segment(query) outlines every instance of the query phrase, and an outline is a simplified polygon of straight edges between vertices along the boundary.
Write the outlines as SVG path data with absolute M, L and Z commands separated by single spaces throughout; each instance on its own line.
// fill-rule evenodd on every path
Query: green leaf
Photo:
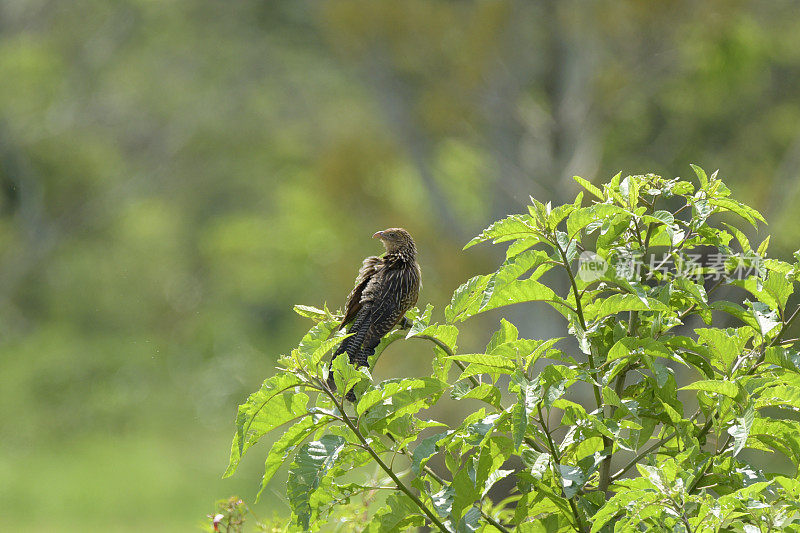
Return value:
M 478 305 L 475 301 L 481 296 L 489 281 L 491 275 L 481 275 L 472 278 L 457 288 L 453 295 L 450 303 L 445 309 L 445 317 L 448 322 L 453 322 L 457 320 L 465 320 L 469 315 L 465 317 L 463 316 L 472 304 L 477 309 Z
M 729 211 L 735 213 L 749 222 L 752 226 L 757 228 L 757 221 L 764 223 L 766 222 L 763 216 L 755 209 L 730 198 L 722 198 L 718 197 L 709 199 L 710 204 L 719 208 L 723 211 Z
M 463 513 L 476 500 L 480 498 L 481 490 L 477 487 L 470 474 L 471 461 L 455 473 L 451 486 L 453 490 L 453 501 L 451 513 L 450 517 L 456 521 L 460 520 Z
M 273 476 L 278 469 L 285 461 L 291 451 L 302 441 L 314 432 L 315 429 L 319 427 L 319 422 L 315 423 L 310 417 L 299 421 L 289 428 L 278 440 L 274 442 L 267 456 L 265 463 L 265 470 L 262 480 L 261 485 L 256 497 L 256 501 L 258 501 L 262 493 Z
M 339 323 L 333 320 L 320 322 L 310 329 L 302 338 L 297 349 L 297 353 L 304 359 L 310 359 L 323 345 L 327 341 L 329 346 L 337 343 L 337 339 L 328 339 L 331 335 L 338 327 Z M 338 342 L 341 342 L 342 338 L 338 338 Z
M 516 341 L 518 338 L 518 330 L 515 325 L 503 318 L 501 318 L 501 328 L 493 334 L 486 348 L 486 354 L 491 353 L 494 349 L 503 344 L 510 341 Z
M 553 267 L 548 265 L 549 257 L 545 252 L 537 250 L 529 250 L 520 254 L 505 262 L 490 278 L 483 293 L 479 310 L 483 310 L 488 305 L 495 293 L 499 293 L 512 282 L 530 270 L 536 268 L 535 272 L 526 279 L 533 280 L 537 279 Z
M 758 409 L 785 406 L 790 406 L 800 411 L 800 386 L 795 385 L 777 384 L 765 388 L 760 391 L 758 399 L 755 402 L 755 408 Z
M 561 477 L 564 494 L 566 498 L 570 499 L 582 489 L 587 480 L 587 477 L 581 469 L 575 466 L 565 465 L 559 465 L 559 469 Z
M 299 315 L 304 317 L 311 318 L 317 320 L 323 320 L 329 317 L 331 315 L 326 311 L 313 306 L 299 305 L 300 304 L 293 306 L 293 310 Z
M 379 404 L 387 405 L 394 403 L 397 407 L 421 399 L 430 399 L 432 395 L 440 394 L 447 386 L 447 384 L 435 378 L 425 377 L 420 378 L 391 379 L 381 382 L 373 389 L 366 392 L 356 406 L 356 412 L 361 415 L 371 408 Z
M 591 206 L 577 209 L 570 214 L 567 220 L 567 234 L 569 238 L 574 238 L 577 232 L 594 222 L 600 221 L 614 216 L 627 214 L 627 211 L 617 206 L 609 204 L 595 204 Z
M 495 243 L 522 238 L 529 238 L 534 237 L 538 234 L 535 222 L 531 216 L 522 214 L 515 214 L 493 223 L 480 234 L 468 242 L 464 247 L 464 250 L 478 243 L 491 240 Z
M 353 364 L 348 361 L 348 357 L 341 355 L 333 360 L 331 364 L 331 372 L 333 372 L 334 380 L 339 396 L 343 398 L 345 394 L 358 383 L 365 380 L 369 380 L 369 370 L 365 367 L 356 368 Z
M 310 498 L 319 486 L 322 478 L 336 461 L 339 454 L 343 449 L 346 443 L 345 438 L 335 435 L 328 434 L 323 436 L 320 440 L 308 443 L 302 446 L 291 465 L 287 482 L 287 495 L 290 505 L 298 523 L 304 530 L 308 530 L 311 515 Z
M 700 380 L 683 387 L 679 390 L 701 390 L 707 392 L 719 394 L 735 399 L 739 393 L 739 387 L 734 383 L 729 381 L 711 380 Z
M 762 442 L 768 446 L 782 453 L 792 460 L 796 466 L 800 462 L 800 439 L 797 438 L 800 433 L 800 422 L 789 420 L 784 420 L 761 418 L 755 418 L 750 430 L 750 436 Z
M 457 360 L 468 363 L 476 363 L 484 366 L 513 371 L 516 365 L 513 360 L 503 356 L 482 354 L 456 354 L 458 355 L 448 356 L 447 359 Z
M 752 309 L 753 315 L 759 327 L 759 331 L 765 338 L 767 334 L 781 324 L 781 322 L 776 311 L 763 302 L 750 302 Z
M 501 392 L 496 386 L 486 383 L 481 384 L 473 389 L 468 382 L 461 382 L 456 385 L 451 393 L 451 398 L 456 400 L 469 399 L 475 399 L 483 401 L 499 409 L 500 408 Z
M 440 433 L 424 438 L 414 449 L 412 456 L 412 469 L 417 476 L 420 476 L 423 469 L 428 460 L 438 451 L 437 443 L 447 436 L 448 436 L 448 433 Z
M 745 234 L 739 229 L 727 223 L 723 222 L 723 223 L 730 231 L 736 238 L 741 248 L 743 253 L 748 254 L 752 252 L 751 244 Z
M 726 431 L 734 438 L 733 456 L 735 457 L 744 449 L 755 417 L 755 411 L 752 405 L 749 405 L 742 417 L 736 418 L 737 424 L 731 427 Z
M 500 289 L 493 290 L 491 297 L 486 301 L 473 298 L 460 308 L 460 313 L 454 313 L 453 320 L 463 321 L 477 314 L 496 308 L 514 304 L 535 301 L 547 301 L 564 302 L 561 298 L 555 295 L 552 289 L 534 279 L 529 278 L 522 280 L 517 280 L 507 284 Z
M 671 310 L 668 306 L 658 300 L 633 294 L 615 294 L 601 299 L 586 306 L 584 311 L 587 320 L 592 320 L 627 311 L 652 311 L 665 312 Z
M 608 356 L 609 361 L 633 356 L 638 358 L 645 354 L 655 357 L 659 357 L 674 360 L 676 359 L 672 352 L 661 342 L 651 338 L 625 337 L 615 343 L 609 351 Z
M 708 185 L 708 179 L 706 174 L 704 170 L 700 167 L 694 164 L 690 164 L 691 168 L 693 169 L 699 180 L 701 184 L 701 189 L 707 189 Z
M 601 190 L 587 180 L 581 177 L 577 176 L 572 176 L 575 181 L 589 192 L 602 201 L 606 199 L 605 198 Z
M 413 323 L 406 336 L 406 339 L 424 330 L 430 325 L 433 309 L 433 305 L 429 303 L 423 312 L 419 312 L 418 308 L 415 308 L 406 313 L 406 317 Z
M 727 371 L 731 366 L 733 362 L 744 350 L 748 340 L 752 337 L 752 330 L 749 328 L 740 328 L 736 329 L 732 328 L 723 329 L 711 328 L 700 328 L 695 330 L 698 336 L 698 341 L 702 344 L 707 346 L 711 350 L 712 360 L 716 361 L 723 370 Z
M 293 375 L 284 373 L 276 375 L 264 381 L 261 388 L 256 392 L 250 395 L 245 403 L 239 406 L 236 422 L 236 431 L 232 444 L 229 465 L 223 477 L 229 477 L 235 472 L 243 454 L 265 434 L 281 425 L 309 412 L 305 409 L 309 398 L 305 393 L 296 391 L 302 384 L 299 379 Z
M 367 533 L 379 533 L 406 531 L 425 525 L 425 519 L 421 515 L 419 509 L 413 501 L 405 494 L 396 492 L 390 495 L 386 501 L 386 505 L 377 511 L 364 531 Z
M 461 355 L 449 356 L 446 359 L 451 359 L 458 360 L 469 363 L 469 364 L 459 377 L 458 380 L 466 379 L 472 376 L 485 373 L 494 374 L 511 374 L 517 367 L 514 361 L 502 356 L 489 355 L 483 354 L 459 354 Z

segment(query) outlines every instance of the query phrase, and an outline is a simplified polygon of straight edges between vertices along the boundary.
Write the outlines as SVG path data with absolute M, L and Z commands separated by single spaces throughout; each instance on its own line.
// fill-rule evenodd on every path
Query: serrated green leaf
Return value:
M 675 358 L 672 352 L 661 342 L 651 338 L 625 337 L 615 343 L 609 351 L 608 356 L 609 361 L 633 356 L 638 358 L 645 354 L 655 357 L 659 357 L 674 360 Z
M 301 316 L 318 320 L 323 320 L 330 315 L 326 311 L 313 306 L 299 305 L 300 304 L 293 306 L 293 309 L 297 314 Z
M 440 394 L 448 385 L 438 379 L 427 377 L 421 378 L 414 378 L 394 379 L 383 381 L 364 394 L 356 406 L 356 411 L 360 416 L 377 404 L 393 403 L 396 398 L 398 406 L 419 399 L 428 399 L 431 395 Z
M 318 350 L 327 342 L 328 349 L 342 340 L 342 338 L 336 339 L 329 339 L 338 326 L 338 322 L 330 320 L 320 322 L 313 327 L 304 335 L 299 344 L 297 349 L 297 353 L 303 360 L 312 360 L 315 353 L 319 353 Z
M 781 324 L 781 322 L 775 310 L 769 307 L 766 303 L 760 302 L 750 302 L 753 315 L 759 327 L 759 331 L 764 338 L 768 333 L 772 331 Z
M 719 394 L 735 399 L 739 393 L 739 387 L 734 383 L 729 381 L 713 380 L 700 380 L 683 387 L 678 390 L 701 390 L 707 392 Z
M 735 213 L 749 222 L 752 226 L 757 228 L 757 221 L 764 223 L 766 222 L 763 216 L 755 209 L 730 198 L 722 198 L 718 197 L 709 199 L 710 204 L 719 208 L 723 211 L 729 211 Z
M 256 497 L 257 503 L 263 491 L 278 469 L 285 461 L 291 451 L 302 441 L 310 435 L 319 427 L 320 423 L 313 421 L 311 417 L 300 420 L 290 427 L 278 440 L 274 442 L 267 456 L 265 463 L 265 470 L 262 479 L 261 485 Z
M 298 523 L 304 530 L 308 530 L 311 515 L 310 498 L 319 486 L 322 478 L 336 461 L 346 442 L 344 438 L 336 435 L 327 434 L 323 436 L 320 440 L 308 443 L 301 447 L 290 467 L 287 483 L 287 498 Z
M 601 190 L 587 180 L 581 177 L 577 176 L 573 176 L 573 179 L 580 185 L 596 197 L 601 200 L 606 200 Z
M 454 387 L 451 397 L 456 400 L 469 399 L 475 399 L 483 401 L 497 408 L 500 408 L 501 392 L 496 386 L 486 383 L 481 384 L 473 388 L 466 382 L 462 382 L 464 387 L 462 391 Z
M 522 214 L 515 214 L 493 223 L 480 234 L 468 242 L 464 247 L 465 250 L 470 247 L 478 243 L 491 240 L 495 243 L 522 238 L 536 237 L 537 233 L 536 224 L 531 216 Z
M 448 436 L 448 432 L 440 433 L 424 438 L 414 449 L 412 456 L 412 463 L 411 468 L 417 476 L 421 475 L 422 470 L 427 462 L 438 450 L 437 442 Z
M 532 275 L 526 279 L 535 280 L 549 270 L 553 266 L 546 264 L 549 260 L 549 257 L 545 252 L 537 250 L 529 250 L 515 256 L 511 259 L 505 262 L 490 278 L 484 290 L 480 305 L 478 310 L 482 310 L 488 305 L 495 293 L 500 293 L 504 288 L 524 274 L 532 269 L 536 269 Z
M 595 205 L 577 209 L 571 213 L 567 219 L 567 234 L 569 239 L 574 238 L 577 232 L 594 222 L 600 221 L 618 215 L 623 215 L 628 213 L 623 208 L 609 204 L 593 204 Z
M 491 275 L 482 275 L 471 278 L 466 282 L 457 288 L 452 297 L 450 303 L 445 309 L 445 317 L 448 322 L 453 322 L 457 320 L 463 320 L 468 317 L 461 318 L 472 305 L 477 309 L 479 298 L 482 298 L 482 294 L 488 283 Z
M 694 171 L 698 178 L 700 182 L 702 189 L 708 189 L 708 179 L 705 171 L 700 167 L 694 164 L 690 164 L 690 166 Z
M 486 348 L 486 353 L 492 353 L 493 350 L 502 344 L 512 341 L 516 341 L 518 338 L 518 330 L 515 325 L 503 318 L 501 318 L 501 328 L 493 334 Z
M 736 418 L 737 423 L 726 431 L 734 438 L 732 457 L 735 457 L 744 449 L 755 417 L 755 411 L 752 405 L 750 405 L 741 417 Z
M 463 306 L 460 313 L 454 315 L 454 320 L 461 321 L 480 313 L 504 306 L 534 301 L 563 302 L 561 298 L 555 295 L 552 289 L 534 279 L 529 278 L 522 280 L 517 280 L 507 284 L 498 290 L 494 290 L 489 300 L 485 301 L 474 298 Z
M 658 300 L 651 298 L 643 297 L 633 294 L 614 294 L 587 305 L 584 311 L 587 320 L 593 320 L 626 311 L 654 311 L 665 312 L 671 310 L 668 306 Z
M 719 367 L 725 370 L 729 369 L 734 361 L 743 351 L 748 341 L 752 336 L 753 332 L 748 328 L 740 328 L 736 329 L 732 328 L 723 329 L 713 328 L 700 328 L 695 330 L 698 336 L 698 341 L 709 348 L 712 356 L 712 362 L 716 361 Z
M 425 520 L 416 504 L 406 495 L 402 493 L 393 493 L 387 498 L 385 506 L 378 510 L 373 517 L 365 530 L 365 533 L 378 533 L 407 531 L 415 527 L 420 527 L 425 524 Z
M 369 381 L 369 370 L 365 367 L 356 368 L 353 364 L 348 361 L 345 353 L 332 360 L 331 367 L 330 371 L 333 372 L 334 382 L 340 396 L 344 396 L 347 391 L 351 390 L 354 386 L 362 381 Z
M 236 431 L 232 444 L 229 465 L 223 477 L 229 477 L 235 472 L 242 456 L 249 448 L 268 432 L 297 417 L 308 413 L 306 406 L 309 398 L 305 393 L 294 390 L 302 384 L 298 378 L 290 374 L 279 374 L 264 381 L 261 388 L 256 392 L 250 395 L 245 403 L 239 406 L 236 422 Z

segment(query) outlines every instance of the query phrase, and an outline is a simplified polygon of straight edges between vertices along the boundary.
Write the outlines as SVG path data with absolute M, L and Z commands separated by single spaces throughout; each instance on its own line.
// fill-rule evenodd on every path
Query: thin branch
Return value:
M 574 276 L 564 249 L 562 248 L 557 239 L 553 239 L 553 243 L 561 255 L 563 262 L 563 266 L 569 278 L 575 299 L 576 311 L 581 327 L 585 333 L 587 329 L 583 311 L 581 299 Z M 597 368 L 595 362 L 593 354 L 593 346 L 589 342 L 588 359 L 592 376 L 592 386 L 596 402 L 598 409 L 601 409 L 603 405 L 600 388 L 598 384 Z M 602 461 L 610 463 L 613 450 L 613 442 L 606 435 L 602 435 L 603 449 L 609 449 L 612 451 Z M 609 483 L 608 474 L 610 468 L 603 465 L 601 473 L 606 472 L 606 476 L 601 476 L 598 486 L 607 488 Z
M 443 533 L 450 533 L 449 531 L 434 513 L 401 481 L 390 467 L 386 465 L 377 453 L 372 448 L 358 429 L 353 423 L 345 412 L 343 404 L 339 402 L 334 394 L 328 388 L 323 388 L 323 392 L 327 395 L 342 414 L 342 418 L 344 422 L 360 442 L 364 445 L 366 450 L 380 467 L 392 480 L 396 484 L 397 488 L 407 495 L 424 513 L 432 523 L 436 525 Z
M 557 465 L 561 465 L 561 458 L 558 449 L 553 440 L 544 418 L 541 407 L 541 405 L 537 405 L 539 417 L 539 422 L 547 438 L 549 449 L 554 461 L 553 466 L 553 473 L 556 480 L 562 480 L 560 472 L 556 470 Z M 581 516 L 574 501 L 574 497 L 567 499 L 576 521 L 576 530 L 583 533 L 585 530 L 581 520 Z M 563 490 L 563 483 L 559 483 L 562 485 L 562 492 Z
M 432 336 L 423 334 L 417 334 L 409 338 L 429 340 L 441 348 L 448 356 L 453 357 L 455 354 L 444 342 Z M 480 382 L 473 376 L 469 376 L 468 378 L 474 387 L 480 386 Z M 453 360 L 456 365 L 462 370 L 462 372 L 466 370 L 466 365 L 461 361 Z
M 647 455 L 667 442 L 677 436 L 677 431 L 673 431 L 668 435 L 657 441 L 638 454 L 627 464 L 610 478 L 615 481 L 632 468 Z M 703 437 L 707 433 L 711 425 L 708 421 L 701 430 L 698 436 L 699 439 Z M 700 415 L 701 411 L 698 409 L 689 420 L 692 422 Z
M 560 254 L 563 260 L 562 265 L 568 276 L 571 284 L 573 294 L 576 301 L 576 306 L 575 310 L 581 326 L 584 332 L 587 328 L 583 312 L 581 300 L 574 275 L 572 272 L 565 252 L 555 238 L 552 242 Z M 596 382 L 596 368 L 592 351 L 590 346 L 588 357 L 592 373 L 595 379 L 592 384 L 598 408 L 602 406 L 601 394 L 599 387 Z
M 510 531 L 481 509 L 479 507 L 479 510 L 484 519 L 503 533 L 510 533 Z M 450 483 L 440 476 L 428 466 L 423 466 L 423 470 L 442 486 L 446 486 Z M 412 456 L 405 447 L 399 447 L 398 449 L 399 453 L 408 457 Z M 387 433 L 386 436 L 395 443 L 397 443 L 393 436 Z
M 615 481 L 618 479 L 642 460 L 647 455 L 667 442 L 676 436 L 676 432 L 674 430 L 672 433 L 657 441 L 637 455 L 628 463 L 617 472 L 611 476 L 611 480 Z

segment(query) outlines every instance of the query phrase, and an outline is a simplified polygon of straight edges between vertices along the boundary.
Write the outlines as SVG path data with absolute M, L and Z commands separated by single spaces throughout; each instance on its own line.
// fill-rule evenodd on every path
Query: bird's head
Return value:
M 415 253 L 416 251 L 414 242 L 410 234 L 404 228 L 389 228 L 375 233 L 372 238 L 379 238 L 383 243 L 385 248 L 388 253 L 407 252 Z

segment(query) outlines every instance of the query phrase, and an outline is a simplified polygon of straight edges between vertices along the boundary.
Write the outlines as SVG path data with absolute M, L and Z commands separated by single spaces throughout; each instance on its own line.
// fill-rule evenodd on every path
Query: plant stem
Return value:
M 563 263 L 562 265 L 566 272 L 569 278 L 575 300 L 576 312 L 580 325 L 585 335 L 587 329 L 582 304 L 575 277 L 572 271 L 565 251 L 558 242 L 557 238 L 552 241 L 562 257 Z M 610 471 L 610 467 L 611 457 L 613 453 L 613 442 L 606 435 L 602 435 L 603 449 L 609 451 L 608 455 L 604 458 L 599 482 L 599 486 L 603 488 L 604 493 L 607 489 L 609 482 L 608 475 Z M 596 402 L 598 409 L 602 409 L 603 405 L 601 393 L 597 377 L 597 369 L 593 354 L 593 346 L 589 342 L 588 359 L 592 376 L 592 386 Z
M 562 479 L 557 467 L 561 462 L 560 455 L 556 446 L 552 438 L 542 412 L 541 405 L 537 405 L 539 417 L 539 422 L 547 438 L 550 453 L 554 460 L 553 469 L 554 477 L 558 480 Z M 576 530 L 582 533 L 582 532 L 586 531 L 582 523 L 580 514 L 574 501 L 574 497 L 567 499 L 576 521 Z M 562 492 L 563 490 L 563 482 L 558 483 L 562 486 Z
M 570 265 L 565 252 L 555 238 L 552 242 L 561 255 L 563 262 L 561 265 L 565 270 L 570 280 L 572 291 L 576 301 L 575 309 L 580 325 L 584 332 L 587 329 L 582 306 L 581 298 L 577 286 L 574 275 L 571 270 Z M 596 378 L 596 367 L 590 343 L 588 356 L 591 372 L 594 378 L 593 389 L 598 408 L 602 407 L 602 402 L 600 390 Z
M 377 453 L 372 448 L 358 429 L 353 423 L 345 412 L 343 404 L 339 402 L 334 394 L 328 389 L 324 387 L 323 391 L 331 400 L 340 412 L 344 422 L 362 444 L 366 450 L 380 467 L 392 480 L 396 484 L 397 488 L 407 495 L 419 508 L 427 517 L 434 524 L 444 533 L 450 533 L 449 531 L 434 513 L 400 480 L 389 466 L 385 464 Z
M 672 433 L 654 443 L 636 456 L 628 463 L 612 476 L 611 479 L 615 481 L 636 465 L 644 457 L 670 440 L 675 437 L 676 433 L 674 430 Z
M 479 510 L 483 518 L 493 526 L 503 533 L 511 533 L 510 531 L 492 517 L 479 508 Z M 429 467 L 426 464 L 422 469 L 443 487 L 449 484 L 446 480 L 437 474 Z M 397 451 L 403 455 L 410 457 L 411 455 L 404 446 Z M 397 442 L 391 435 L 387 433 L 387 437 L 394 442 Z
M 417 339 L 428 340 L 440 347 L 447 355 L 451 357 L 455 355 L 453 351 L 442 341 L 432 336 L 423 334 L 418 334 L 411 337 Z M 480 386 L 480 382 L 473 376 L 469 376 L 468 378 L 474 387 Z M 466 365 L 462 362 L 457 360 L 453 360 L 456 365 L 462 370 L 462 372 L 466 370 Z

